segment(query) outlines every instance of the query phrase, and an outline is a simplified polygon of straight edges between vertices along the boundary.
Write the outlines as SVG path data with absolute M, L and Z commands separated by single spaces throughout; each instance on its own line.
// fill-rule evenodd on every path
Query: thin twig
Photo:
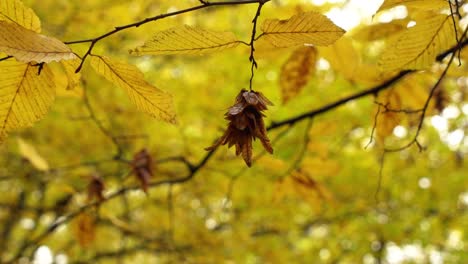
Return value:
M 323 106 L 321 107 L 294 117 L 288 118 L 282 121 L 274 123 L 268 127 L 269 131 L 286 126 L 290 127 L 304 119 L 311 118 L 326 113 L 351 101 L 356 100 L 389 88 L 390 87 L 412 71 L 403 71 L 394 77 L 375 87 L 365 90 Z M 22 249 L 22 251 L 4 263 L 14 263 L 21 257 L 23 252 L 40 243 L 55 232 L 57 228 L 69 222 L 81 213 L 94 208 L 97 204 L 97 202 L 91 202 L 62 217 L 47 227 L 46 230 L 31 240 Z M 169 184 L 180 184 L 189 181 L 198 174 L 199 171 L 205 166 L 215 153 L 216 149 L 214 149 L 203 156 L 198 163 L 192 165 L 188 174 L 182 177 L 161 180 L 151 183 L 149 187 L 154 188 Z M 110 201 L 132 190 L 136 190 L 141 187 L 138 185 L 130 185 L 122 188 L 108 195 L 102 203 Z M 460 44 L 439 55 L 437 60 L 440 61 L 448 54 L 455 52 L 468 44 L 468 41 L 465 41 Z
M 425 117 L 426 116 L 428 107 L 433 96 L 435 92 L 446 75 L 453 61 L 456 56 L 456 51 L 454 51 L 450 57 L 444 70 L 436 82 L 431 89 L 429 94 L 422 109 L 420 118 L 415 135 L 411 141 L 405 145 L 401 147 L 395 148 L 385 148 L 385 152 L 398 152 L 408 148 L 415 144 L 416 144 L 421 152 L 424 149 L 417 139 L 422 129 Z M 463 33 L 462 38 L 464 38 L 468 31 L 468 26 Z M 460 42 L 457 43 L 460 45 Z
M 113 136 L 111 132 L 104 127 L 102 123 L 97 117 L 92 107 L 88 97 L 87 94 L 86 89 L 83 89 L 83 100 L 85 104 L 85 105 L 88 110 L 90 117 L 94 122 L 102 133 L 111 140 L 114 145 L 116 149 L 116 154 L 114 155 L 114 159 L 117 160 L 121 159 L 121 158 L 123 154 L 123 150 L 119 143 L 117 138 Z
M 11 58 L 13 58 L 13 56 L 5 56 L 7 57 L 0 58 L 0 62 L 6 60 L 7 60 Z
M 369 141 L 364 148 L 365 149 L 367 149 L 373 141 L 374 139 L 374 134 L 377 127 L 378 119 L 378 117 L 380 113 L 381 109 L 381 105 L 379 103 L 377 111 L 374 117 L 374 124 L 372 128 L 371 135 Z
M 379 201 L 379 197 L 378 196 L 380 192 L 382 186 L 383 172 L 384 164 L 385 160 L 385 156 L 387 152 L 384 150 L 381 155 L 380 160 L 379 170 L 377 187 L 375 192 L 374 195 L 374 199 L 376 203 L 377 205 Z
M 249 44 L 250 48 L 250 53 L 249 60 L 251 63 L 251 74 L 249 82 L 249 88 L 251 92 L 252 90 L 252 84 L 254 76 L 254 71 L 258 66 L 254 56 L 255 48 L 254 46 L 256 33 L 257 23 L 259 17 L 261 12 L 261 10 L 264 4 L 264 2 L 259 2 L 259 4 L 255 15 L 252 21 L 253 26 L 252 28 L 251 39 Z
M 248 0 L 244 1 L 237 1 L 215 2 L 211 2 L 203 1 L 200 5 L 189 8 L 167 13 L 144 19 L 140 21 L 125 25 L 116 27 L 112 30 L 104 34 L 94 38 L 81 40 L 69 41 L 63 43 L 70 45 L 72 44 L 91 43 L 86 52 L 82 57 L 81 62 L 76 71 L 76 73 L 80 71 L 86 59 L 91 53 L 98 42 L 106 38 L 119 32 L 130 28 L 137 27 L 155 21 L 169 17 L 175 16 L 210 7 L 220 6 L 239 5 L 258 3 L 263 4 L 271 0 Z

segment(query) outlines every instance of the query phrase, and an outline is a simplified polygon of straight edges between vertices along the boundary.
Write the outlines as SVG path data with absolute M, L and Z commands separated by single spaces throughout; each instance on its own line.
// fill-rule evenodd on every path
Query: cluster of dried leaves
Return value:
M 229 108 L 228 112 L 225 115 L 225 119 L 229 120 L 229 124 L 227 129 L 221 138 L 213 145 L 205 149 L 208 150 L 212 150 L 216 148 L 220 145 L 228 144 L 228 147 L 235 145 L 237 156 L 241 154 L 246 164 L 250 167 L 252 163 L 252 140 L 259 138 L 266 151 L 273 154 L 273 149 L 270 141 L 267 135 L 265 125 L 263 119 L 265 116 L 262 112 L 266 110 L 268 105 L 274 105 L 262 93 L 251 90 L 252 91 L 248 91 L 243 88 L 236 98 L 235 104 Z
M 145 148 L 135 154 L 132 162 L 131 163 L 133 173 L 137 178 L 140 181 L 141 187 L 145 193 L 147 193 L 151 177 L 152 177 L 153 173 L 152 162 L 152 158 L 150 154 L 146 148 Z

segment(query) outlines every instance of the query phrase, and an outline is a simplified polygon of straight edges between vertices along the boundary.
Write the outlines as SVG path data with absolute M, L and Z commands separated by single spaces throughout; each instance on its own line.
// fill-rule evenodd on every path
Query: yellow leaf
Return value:
M 0 21 L 4 21 L 11 22 L 15 23 L 27 29 L 34 31 L 38 33 L 41 31 L 41 23 L 39 19 L 32 9 L 27 7 L 19 0 L 0 0 Z
M 73 59 L 75 60 L 69 60 L 61 61 L 61 63 L 65 71 L 68 81 L 67 90 L 72 90 L 80 85 L 81 81 L 81 72 L 75 73 L 75 71 L 79 66 L 82 60 L 78 59 Z
M 376 134 L 379 140 L 382 140 L 393 133 L 394 128 L 400 123 L 401 119 L 400 114 L 396 112 L 388 111 L 382 106 L 380 106 L 380 112 L 377 118 Z M 384 105 L 387 109 L 394 110 L 398 110 L 402 109 L 401 99 L 398 93 L 394 89 L 390 89 L 380 93 L 378 97 L 378 102 Z
M 280 79 L 280 83 L 282 94 L 283 103 L 287 102 L 292 98 L 299 94 L 303 87 L 307 84 L 310 79 L 311 73 L 315 71 L 315 65 L 317 57 L 317 50 L 313 47 L 301 47 L 296 49 L 288 59 L 283 65 L 281 71 Z
M 100 74 L 105 78 L 114 84 L 124 89 L 128 94 L 131 102 L 134 103 L 139 110 L 161 120 L 176 124 L 176 117 L 173 103 L 171 95 L 153 86 L 145 81 L 143 74 L 137 67 L 120 62 L 114 61 L 109 58 L 101 56 L 91 56 L 91 66 Z
M 397 19 L 387 23 L 382 23 L 370 25 L 365 26 L 359 29 L 352 35 L 353 39 L 364 41 L 373 41 L 389 37 L 396 34 L 406 30 L 408 22 L 411 20 L 407 19 Z
M 359 64 L 354 72 L 354 75 L 352 79 L 355 83 L 361 84 L 367 87 L 374 86 L 380 84 L 384 80 L 389 79 L 389 78 L 388 74 L 383 74 L 377 65 L 373 64 L 362 63 L 360 64 Z M 390 77 L 393 76 L 392 74 Z
M 434 62 L 437 55 L 443 51 L 453 46 L 456 42 L 455 33 L 451 17 L 446 15 L 434 15 L 423 20 L 417 21 L 417 25 L 408 29 L 407 31 L 400 35 L 400 37 L 388 44 L 379 61 L 379 64 L 383 71 L 388 71 L 404 69 L 423 69 L 431 66 Z
M 314 175 L 315 180 L 319 180 L 325 177 L 334 176 L 338 174 L 340 170 L 340 164 L 336 161 L 332 159 L 324 157 L 308 157 L 303 160 L 302 171 L 307 174 Z
M 20 138 L 18 138 L 19 153 L 20 153 L 22 157 L 26 159 L 37 169 L 41 171 L 45 171 L 49 170 L 49 166 L 47 162 L 37 151 L 34 147 L 26 142 Z
M 94 216 L 89 213 L 84 212 L 79 215 L 74 222 L 74 229 L 76 238 L 82 247 L 86 247 L 90 245 L 94 240 L 96 235 L 96 221 Z
M 191 26 L 183 25 L 185 26 L 176 27 L 160 32 L 153 36 L 151 40 L 147 42 L 142 46 L 130 51 L 130 54 L 139 56 L 144 55 L 179 54 L 202 54 L 226 49 L 236 47 L 240 42 L 232 32 L 219 32 L 190 27 Z
M 342 37 L 332 45 L 325 47 L 321 47 L 319 50 L 320 54 L 330 63 L 334 70 L 343 75 L 347 80 L 353 80 L 355 76 L 355 72 L 357 68 L 360 63 L 360 57 L 353 45 L 350 38 Z
M 336 25 L 324 15 L 313 11 L 295 15 L 287 20 L 269 19 L 263 23 L 262 28 L 263 33 L 261 36 L 277 47 L 287 47 L 306 44 L 310 44 L 324 46 L 332 44 L 346 32 Z
M 304 201 L 308 203 L 313 209 L 320 210 L 320 206 L 324 201 L 328 201 L 332 199 L 332 195 L 326 188 L 307 173 L 301 170 L 296 170 L 291 173 L 287 178 L 283 179 L 276 184 L 276 189 L 274 199 L 275 201 L 284 199 L 287 196 L 295 195 L 300 197 Z
M 48 65 L 44 65 L 38 76 L 38 68 L 30 64 L 26 64 L 11 60 L 0 62 L 0 142 L 5 138 L 8 132 L 25 127 L 30 126 L 36 121 L 44 117 L 48 111 L 54 100 L 55 96 L 55 86 L 53 80 L 53 74 Z
M 377 12 L 378 12 L 392 8 L 400 5 L 404 5 L 411 8 L 415 8 L 429 10 L 438 10 L 442 8 L 448 7 L 448 4 L 446 0 L 385 0 Z
M 47 62 L 74 59 L 76 57 L 69 47 L 57 39 L 39 34 L 16 24 L 0 21 L 0 51 L 15 57 L 18 61 L 27 62 Z

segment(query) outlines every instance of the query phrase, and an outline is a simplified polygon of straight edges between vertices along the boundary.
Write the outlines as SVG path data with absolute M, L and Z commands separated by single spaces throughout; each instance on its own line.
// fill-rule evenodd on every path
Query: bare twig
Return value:
M 83 89 L 83 100 L 88 111 L 91 119 L 96 124 L 99 129 L 105 136 L 111 140 L 114 145 L 116 149 L 116 154 L 114 155 L 114 159 L 116 160 L 120 160 L 123 154 L 123 150 L 119 143 L 117 138 L 113 136 L 111 132 L 104 127 L 102 123 L 97 117 L 87 95 L 86 89 Z
M 7 60 L 11 58 L 13 58 L 13 56 L 5 56 L 7 57 L 0 58 L 0 62 L 6 60 Z
M 374 195 L 374 199 L 376 203 L 377 205 L 379 201 L 379 197 L 378 196 L 380 192 L 382 186 L 383 172 L 384 165 L 386 152 L 387 151 L 383 150 L 381 155 L 380 158 L 379 170 L 377 187 L 375 192 Z
M 252 30 L 250 44 L 249 42 L 250 49 L 250 53 L 249 60 L 251 63 L 251 76 L 249 82 L 249 88 L 252 92 L 252 83 L 254 76 L 254 71 L 257 67 L 258 66 L 254 56 L 255 48 L 254 46 L 256 33 L 257 23 L 259 17 L 261 12 L 262 6 L 263 8 L 264 2 L 260 1 L 256 13 L 252 21 L 253 25 Z
M 365 149 L 367 149 L 369 145 L 373 142 L 374 138 L 374 134 L 377 127 L 378 119 L 378 117 L 380 113 L 381 109 L 381 105 L 379 103 L 377 111 L 374 118 L 374 124 L 372 128 L 371 135 L 369 141 L 364 148 Z
M 385 148 L 385 152 L 398 152 L 408 148 L 415 144 L 416 144 L 421 152 L 424 149 L 417 139 L 422 129 L 425 117 L 426 116 L 429 104 L 435 92 L 446 75 L 453 61 L 456 56 L 456 49 L 450 57 L 444 70 L 436 82 L 431 89 L 429 94 L 422 109 L 420 118 L 415 135 L 411 141 L 405 145 L 401 147 L 395 148 Z M 468 26 L 462 35 L 462 39 L 465 37 L 468 31 Z M 460 47 L 460 42 L 458 42 L 458 46 Z
M 349 102 L 375 94 L 380 91 L 387 89 L 413 71 L 402 71 L 394 77 L 375 87 L 365 90 L 328 104 L 316 109 L 307 112 L 294 117 L 288 118 L 282 121 L 271 124 L 267 130 L 272 130 L 287 126 L 290 127 L 294 125 L 298 122 L 304 119 L 308 119 L 326 113 L 339 107 Z M 80 214 L 95 207 L 98 202 L 91 202 L 60 218 L 46 228 L 46 230 L 30 240 L 22 249 L 22 250 L 11 259 L 4 263 L 14 263 L 22 256 L 24 251 L 36 246 L 55 232 L 57 228 L 69 222 Z M 202 157 L 198 163 L 190 165 L 189 172 L 184 176 L 175 178 L 159 180 L 151 183 L 149 187 L 154 188 L 165 185 L 172 184 L 172 185 L 184 183 L 194 178 L 213 156 L 216 149 L 208 152 Z M 140 185 L 130 185 L 122 188 L 108 195 L 102 203 L 107 202 L 123 195 L 129 191 L 139 189 Z M 453 53 L 468 44 L 466 40 L 455 47 L 452 47 L 448 52 L 444 52 L 446 55 L 452 53 L 452 61 L 454 57 Z M 447 56 L 442 54 L 438 58 L 438 62 Z M 259 1 L 244 2 L 245 3 L 259 3 Z

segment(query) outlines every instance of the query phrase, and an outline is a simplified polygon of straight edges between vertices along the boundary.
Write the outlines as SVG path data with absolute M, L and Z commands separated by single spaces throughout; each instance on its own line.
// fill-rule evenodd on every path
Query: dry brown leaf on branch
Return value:
M 150 154 L 147 149 L 142 149 L 142 150 L 138 152 L 135 154 L 131 163 L 133 173 L 137 178 L 140 182 L 142 188 L 145 193 L 149 192 L 148 191 L 149 186 L 151 178 L 153 175 L 153 171 L 152 158 Z
M 75 59 L 76 56 L 69 47 L 57 39 L 39 34 L 14 23 L 9 23 L 5 21 L 0 21 L 0 51 L 8 55 L 15 57 L 18 61 L 27 62 L 35 62 L 39 63 L 43 62 L 48 63 L 52 61 L 57 61 Z
M 269 19 L 264 22 L 262 26 L 262 33 L 261 38 L 264 38 L 273 45 L 277 47 L 288 47 L 307 44 L 322 46 L 330 45 L 340 38 L 346 31 L 335 25 L 332 21 L 322 14 L 315 12 L 307 12 L 295 15 L 286 20 Z
M 236 98 L 235 104 L 229 108 L 228 112 L 225 115 L 225 119 L 229 120 L 228 128 L 220 139 L 213 145 L 205 149 L 208 150 L 212 150 L 216 148 L 220 145 L 228 144 L 229 148 L 234 145 L 236 149 L 236 155 L 242 155 L 243 158 L 246 164 L 250 167 L 252 163 L 252 141 L 259 138 L 263 146 L 269 153 L 273 153 L 273 149 L 270 140 L 269 140 L 263 119 L 264 115 L 262 112 L 267 110 L 267 106 L 273 104 L 262 93 L 254 91 L 248 91 L 243 88 Z
M 153 36 L 151 40 L 147 41 L 143 46 L 130 50 L 130 54 L 139 56 L 146 55 L 179 54 L 202 54 L 210 52 L 219 51 L 237 46 L 240 42 L 232 32 L 220 32 L 205 30 L 185 25 L 172 28 L 159 32 Z
M 4 21 L 11 22 L 15 23 L 25 28 L 33 31 L 39 33 L 41 30 L 41 23 L 39 19 L 32 9 L 27 7 L 19 0 L 0 0 L 0 21 Z
M 106 79 L 116 85 L 124 89 L 127 93 L 131 102 L 136 105 L 137 109 L 150 115 L 156 118 L 173 124 L 177 123 L 172 97 L 170 94 L 157 88 L 145 81 L 143 74 L 138 68 L 132 65 L 117 61 L 111 59 L 103 56 L 92 56 L 90 60 L 92 68 Z
M 291 99 L 298 95 L 303 88 L 309 81 L 312 74 L 315 70 L 315 65 L 317 58 L 317 50 L 313 47 L 301 47 L 296 49 L 288 59 L 283 65 L 281 69 L 280 79 L 280 83 L 282 94 L 283 103 L 285 103 Z
M 48 65 L 44 65 L 39 76 L 38 73 L 38 67 L 8 59 L 0 64 L 0 142 L 3 141 L 9 132 L 22 128 L 32 126 L 33 123 L 43 118 L 47 113 L 55 98 L 55 92 L 54 76 Z
M 90 181 L 88 185 L 88 198 L 87 196 L 88 201 L 92 201 L 95 197 L 99 202 L 105 200 L 105 198 L 103 194 L 105 187 L 103 179 L 98 175 L 97 174 L 93 174 Z

